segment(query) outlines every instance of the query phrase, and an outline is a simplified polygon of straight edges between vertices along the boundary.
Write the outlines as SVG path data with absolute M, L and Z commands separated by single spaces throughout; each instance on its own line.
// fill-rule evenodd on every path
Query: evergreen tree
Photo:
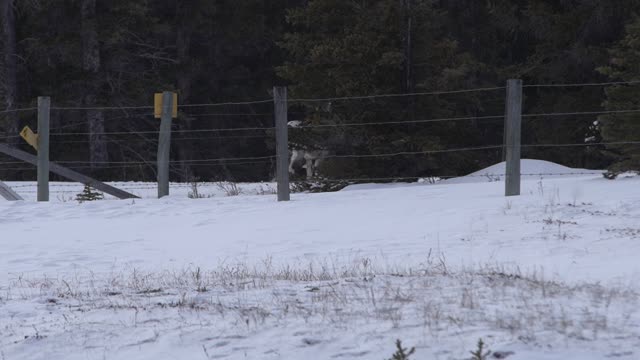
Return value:
M 623 31 L 640 9 L 637 0 L 602 1 L 594 0 L 271 0 L 161 1 L 135 0 L 64 0 L 56 1 L 5 1 L 1 9 L 0 103 L 8 107 L 33 107 L 36 96 L 51 96 L 54 106 L 128 106 L 151 105 L 153 92 L 177 90 L 181 103 L 201 103 L 268 98 L 273 85 L 289 85 L 291 98 L 337 97 L 502 86 L 508 78 L 522 78 L 526 84 L 599 82 L 609 79 L 637 79 L 635 24 Z M 153 165 L 144 164 L 155 158 L 158 124 L 145 109 L 143 110 L 51 111 L 51 157 L 59 161 L 79 161 L 92 163 L 134 161 L 143 164 L 76 169 L 104 180 L 154 180 Z M 241 165 L 192 163 L 197 159 L 268 156 L 275 148 L 270 133 L 260 131 L 236 133 L 199 132 L 206 129 L 249 126 L 272 127 L 272 103 L 181 110 L 174 129 L 198 133 L 176 131 L 172 145 L 172 180 L 185 180 L 195 176 L 205 179 L 265 180 L 273 169 L 271 162 Z M 291 131 L 292 138 L 342 154 L 415 153 L 459 147 L 498 145 L 503 141 L 503 121 L 487 120 L 321 128 Z M 304 120 L 305 124 L 334 125 L 504 114 L 504 90 L 439 96 L 415 96 L 323 102 L 291 102 L 290 120 Z M 325 173 L 335 177 L 413 177 L 433 175 L 460 175 L 502 160 L 499 149 L 484 151 L 351 159 L 336 158 L 326 162 Z M 525 113 L 592 111 L 627 108 L 635 104 L 635 87 L 611 87 L 606 95 L 601 87 L 525 88 Z M 579 143 L 600 137 L 596 115 L 526 118 L 523 124 L 523 143 Z M 599 146 L 582 146 L 570 152 L 563 148 L 523 148 L 523 156 L 549 160 L 576 167 L 603 168 L 615 157 L 618 169 L 634 167 L 634 147 L 610 147 L 604 156 Z M 600 118 L 606 141 L 637 138 L 631 115 Z M 0 124 L 3 140 L 26 146 L 13 132 L 25 125 L 36 126 L 33 113 L 1 114 Z M 29 177 L 33 174 L 0 166 L 0 176 L 11 178 Z M 58 136 L 58 132 L 90 133 L 94 135 Z M 131 135 L 98 136 L 103 132 L 123 132 Z
M 88 201 L 92 201 L 101 200 L 105 197 L 104 196 L 103 194 L 97 191 L 94 191 L 92 187 L 89 185 L 85 185 L 82 193 L 77 194 L 76 196 L 76 200 L 80 203 L 81 203 Z
M 411 20 L 409 28 L 403 8 L 394 0 L 358 1 L 312 0 L 306 5 L 289 11 L 288 18 L 293 30 L 285 35 L 282 45 L 291 56 L 278 73 L 290 82 L 292 98 L 316 98 L 401 93 L 411 88 L 419 92 L 439 89 L 458 88 L 462 85 L 473 86 L 474 61 L 459 50 L 457 42 L 447 36 L 442 25 L 443 15 L 432 1 L 411 1 Z M 409 125 L 352 127 L 324 130 L 315 138 L 334 139 L 325 147 L 349 154 L 376 154 L 435 150 L 460 143 L 473 144 L 479 137 L 473 126 L 454 124 Z M 421 118 L 453 116 L 476 111 L 474 99 L 467 97 L 445 97 L 409 96 L 404 97 L 339 101 L 303 104 L 306 112 L 305 124 L 317 124 L 370 123 L 396 121 L 409 121 Z M 327 163 L 329 175 L 377 177 L 429 175 L 438 171 L 455 172 L 473 167 L 474 157 L 416 155 L 412 156 L 351 160 L 335 160 Z
M 633 22 L 627 28 L 625 37 L 610 50 L 611 58 L 609 65 L 601 68 L 600 71 L 615 80 L 626 81 L 640 81 L 640 17 Z M 601 117 L 603 139 L 608 142 L 640 142 L 640 115 L 636 113 L 620 114 L 613 114 Z M 631 110 L 640 108 L 640 88 L 636 85 L 629 86 L 625 85 L 618 85 L 607 88 L 607 99 L 605 105 L 608 110 Z M 610 169 L 615 172 L 630 170 L 640 170 L 640 144 L 625 144 L 623 145 L 611 145 L 606 148 L 615 158 L 615 162 Z

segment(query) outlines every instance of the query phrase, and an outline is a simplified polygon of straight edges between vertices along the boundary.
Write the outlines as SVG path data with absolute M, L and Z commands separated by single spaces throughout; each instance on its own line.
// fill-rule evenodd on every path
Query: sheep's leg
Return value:
M 295 174 L 294 165 L 298 160 L 300 157 L 300 152 L 297 150 L 293 150 L 292 153 L 289 165 L 289 169 L 288 170 L 291 175 Z
M 306 169 L 307 179 L 309 179 L 313 178 L 314 174 L 314 160 L 308 157 L 306 159 Z
M 320 167 L 321 163 L 323 159 L 321 158 L 317 158 L 314 163 L 314 176 L 317 176 L 318 174 L 318 170 Z

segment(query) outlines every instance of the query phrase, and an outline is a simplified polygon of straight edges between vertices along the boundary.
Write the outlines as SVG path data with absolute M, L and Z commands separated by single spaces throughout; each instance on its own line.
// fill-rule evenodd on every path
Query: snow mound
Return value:
M 521 159 L 521 174 L 523 180 L 530 179 L 553 178 L 584 176 L 600 176 L 605 171 L 599 170 L 577 169 L 571 168 L 555 163 L 543 160 L 527 159 Z M 435 182 L 441 184 L 453 184 L 472 183 L 495 182 L 504 181 L 506 170 L 506 163 L 502 162 L 464 176 Z M 404 182 L 380 184 L 373 183 L 359 184 L 351 185 L 346 187 L 341 191 L 365 190 L 384 189 L 406 187 L 428 185 L 433 183 L 427 179 L 423 179 L 417 183 L 408 183 Z
M 600 170 L 579 169 L 571 168 L 552 162 L 542 160 L 526 159 L 521 159 L 521 173 L 523 179 L 532 179 L 565 177 L 580 176 L 599 176 L 604 172 Z M 464 183 L 489 182 L 502 181 L 504 180 L 506 169 L 506 163 L 502 162 L 462 177 L 449 179 L 442 182 L 451 184 Z

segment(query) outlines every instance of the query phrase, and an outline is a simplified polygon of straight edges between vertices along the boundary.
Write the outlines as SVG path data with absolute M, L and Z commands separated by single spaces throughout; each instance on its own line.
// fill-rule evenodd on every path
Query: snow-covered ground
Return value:
M 469 177 L 428 184 L 354 185 L 338 193 L 294 194 L 290 203 L 276 203 L 272 184 L 240 184 L 240 196 L 227 196 L 229 184 L 204 184 L 198 187 L 203 199 L 188 198 L 189 186 L 174 184 L 170 198 L 153 199 L 155 188 L 149 184 L 114 184 L 144 197 L 136 200 L 108 200 L 78 204 L 74 199 L 82 185 L 54 184 L 51 203 L 34 203 L 35 187 L 33 183 L 8 183 L 28 201 L 10 203 L 0 199 L 0 359 L 331 359 L 335 358 L 386 359 L 392 355 L 396 338 L 416 348 L 415 359 L 467 359 L 481 337 L 496 357 L 520 360 L 640 358 L 640 260 L 640 177 L 630 176 L 608 181 L 597 172 L 569 169 L 545 162 L 529 160 L 522 163 L 523 174 L 543 173 L 547 175 L 524 177 L 521 197 L 504 198 L 504 183 L 494 176 L 504 170 L 498 165 Z

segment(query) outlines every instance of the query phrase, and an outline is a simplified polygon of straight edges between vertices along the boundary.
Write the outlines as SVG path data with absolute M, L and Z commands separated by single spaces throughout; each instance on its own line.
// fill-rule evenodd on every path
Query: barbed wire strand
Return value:
M 206 159 L 186 160 L 178 160 L 170 161 L 170 163 L 183 163 L 188 164 L 208 162 L 214 162 L 242 160 L 254 160 L 275 159 L 276 157 L 274 154 L 269 156 L 244 157 L 226 158 L 210 158 Z M 104 162 L 78 161 L 54 161 L 55 163 L 60 164 L 153 164 L 156 162 L 152 161 L 147 162 L 145 161 L 108 161 Z
M 64 106 L 54 106 L 50 108 L 50 110 L 61 111 L 73 111 L 96 110 L 130 110 L 143 109 L 147 110 L 150 109 L 154 109 L 154 106 L 104 106 L 86 107 L 82 106 L 78 107 Z
M 0 113 L 1 114 L 9 113 L 18 112 L 32 111 L 37 110 L 37 107 L 30 107 L 32 108 L 27 108 L 9 109 L 1 110 Z
M 475 120 L 502 119 L 504 119 L 504 115 L 496 115 L 494 116 L 461 117 L 444 118 L 426 119 L 420 120 L 398 121 L 375 122 L 355 123 L 327 124 L 311 125 L 295 126 L 291 126 L 290 129 L 320 128 L 331 127 L 340 127 L 363 126 L 383 125 L 394 124 L 408 124 L 419 123 L 442 122 L 452 121 Z
M 576 83 L 554 84 L 524 84 L 522 88 L 543 88 L 548 87 L 546 88 L 553 87 L 580 87 L 603 86 L 626 85 L 635 85 L 640 84 L 640 81 L 613 81 L 615 82 L 585 83 Z
M 302 102 L 322 102 L 331 101 L 354 100 L 361 100 L 381 98 L 406 97 L 419 96 L 439 95 L 481 92 L 503 90 L 507 88 L 503 86 L 500 87 L 491 87 L 471 89 L 444 91 L 415 92 L 413 93 L 398 93 L 390 94 L 368 95 L 352 96 L 338 97 L 312 98 L 291 98 L 286 101 L 291 103 Z
M 244 131 L 270 130 L 274 130 L 276 127 L 247 127 L 245 128 L 227 128 L 205 129 L 183 130 L 171 130 L 172 134 L 187 133 L 196 133 L 219 132 Z M 79 132 L 51 133 L 50 136 L 70 136 L 93 135 L 127 135 L 150 134 L 159 134 L 159 131 L 152 130 L 154 131 L 126 131 L 104 132 L 97 133 Z
M 185 141 L 208 141 L 228 139 L 251 139 L 270 138 L 272 137 L 265 134 L 261 135 L 249 135 L 227 136 L 203 137 L 175 137 L 171 139 L 172 142 Z M 51 146 L 66 144 L 74 144 L 91 143 L 91 140 L 87 139 L 81 140 L 66 140 L 51 142 Z M 132 140 L 118 139 L 106 139 L 107 142 L 116 144 L 121 143 L 130 143 Z M 156 143 L 159 141 L 154 138 L 144 138 L 140 140 L 149 143 Z
M 325 159 L 336 158 L 364 158 L 391 157 L 413 155 L 420 155 L 472 151 L 502 149 L 507 147 L 504 143 L 499 145 L 492 145 L 472 147 L 466 147 L 447 149 L 416 151 L 407 151 L 391 153 L 369 154 L 358 154 L 330 155 L 324 156 Z M 640 141 L 622 141 L 618 142 L 575 143 L 557 144 L 522 144 L 521 148 L 550 147 L 577 147 L 600 146 L 639 145 Z M 276 155 L 269 156 L 249 157 L 221 158 L 217 158 L 175 161 L 171 161 L 171 163 L 196 163 L 211 162 L 230 161 L 253 160 L 276 159 Z M 152 164 L 155 162 L 143 161 L 119 161 L 101 162 L 79 161 L 57 161 L 58 164 L 127 164 Z M 24 162 L 12 161 L 7 162 L 0 162 L 3 165 L 21 164 Z
M 504 118 L 504 115 L 494 115 L 492 116 L 470 117 L 440 118 L 408 121 L 394 121 L 378 122 L 356 123 L 334 124 L 307 125 L 305 126 L 291 127 L 292 129 L 299 128 L 313 128 L 332 127 L 355 126 L 367 126 L 390 125 L 437 122 L 470 120 L 499 119 Z M 590 115 L 617 114 L 626 113 L 640 113 L 640 109 L 633 109 L 631 110 L 617 110 L 578 112 L 546 113 L 523 114 L 522 118 L 539 117 L 567 116 Z M 249 131 L 274 130 L 276 127 L 240 127 L 238 128 L 221 128 L 205 129 L 183 130 L 174 130 L 171 132 L 176 134 L 187 133 L 227 132 L 240 131 Z M 120 135 L 159 134 L 159 131 L 154 130 L 150 131 L 121 131 L 94 133 L 84 132 L 71 132 L 51 133 L 50 136 L 72 136 L 95 135 Z M 15 138 L 20 136 L 15 134 L 14 136 L 8 136 L 5 138 Z
M 183 108 L 206 107 L 231 106 L 229 105 L 248 105 L 268 103 L 273 103 L 273 98 L 269 98 L 271 99 L 257 100 L 253 101 L 233 102 L 210 103 L 192 104 L 179 104 L 177 109 Z
M 373 181 L 382 181 L 428 179 L 441 179 L 445 180 L 450 179 L 479 178 L 487 178 L 492 179 L 505 177 L 507 174 L 496 174 L 488 173 L 486 174 L 477 174 L 461 175 L 457 176 L 453 175 L 442 175 L 403 177 L 388 177 L 366 178 L 355 178 L 333 179 L 324 179 L 318 181 L 320 182 L 350 182 Z M 597 175 L 601 175 L 605 172 L 603 171 L 594 170 L 593 172 L 582 172 L 560 173 L 523 173 L 519 175 L 523 176 L 576 176 Z M 309 183 L 309 181 L 299 180 L 301 181 L 292 181 L 292 183 Z
M 599 111 L 577 112 L 569 112 L 549 113 L 545 113 L 523 114 L 522 116 L 523 118 L 536 117 L 545 117 L 566 116 L 589 115 L 619 114 L 624 113 L 640 113 L 640 109 L 634 109 L 630 110 L 607 110 Z
M 454 94 L 503 90 L 506 86 L 495 86 L 491 87 L 452 90 L 441 90 L 421 92 L 405 93 L 395 93 L 367 95 L 336 97 L 312 98 L 291 98 L 287 100 L 290 102 L 315 102 L 345 100 L 354 100 L 399 97 Z M 583 87 L 598 86 L 631 85 L 635 85 L 640 84 L 640 80 L 635 81 L 621 81 L 599 82 L 575 83 L 545 84 L 524 84 L 523 88 Z M 145 106 L 54 106 L 49 109 L 53 110 L 119 110 L 142 109 L 153 109 L 155 106 L 149 105 Z M 208 107 L 238 105 L 247 105 L 268 103 L 272 103 L 274 98 L 248 101 L 209 103 L 187 104 L 179 104 L 177 108 Z M 0 114 L 9 112 L 38 110 L 36 106 L 31 108 L 10 109 L 0 110 Z

